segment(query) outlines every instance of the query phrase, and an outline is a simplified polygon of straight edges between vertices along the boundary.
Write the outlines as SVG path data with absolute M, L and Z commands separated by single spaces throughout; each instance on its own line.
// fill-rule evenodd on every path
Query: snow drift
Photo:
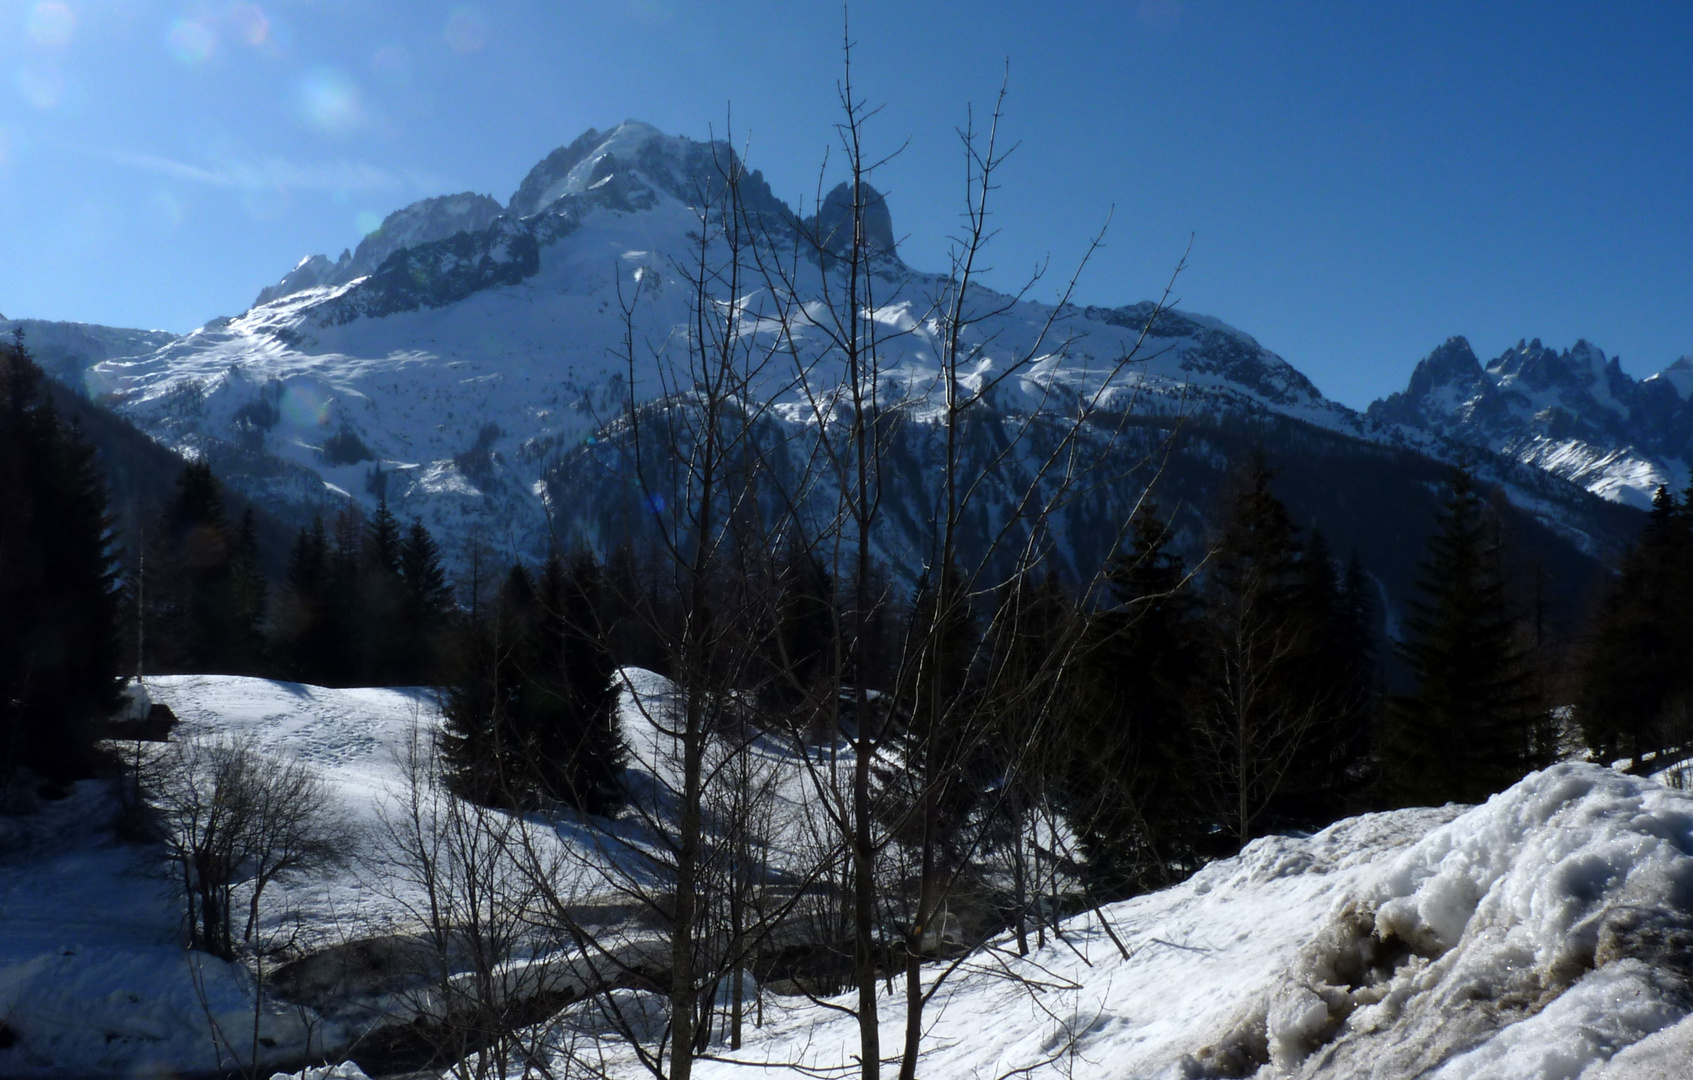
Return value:
M 922 1076 L 1063 1075 L 1067 1080 L 1228 1077 L 1649 1080 L 1693 1074 L 1693 796 L 1594 766 L 1568 763 L 1531 776 L 1482 806 L 1415 809 L 1350 818 L 1309 837 L 1265 837 L 1179 886 L 1069 919 L 1062 935 L 1023 959 L 1003 938 L 971 957 L 932 999 Z M 107 794 L 86 783 L 73 798 L 0 827 L 0 1075 L 131 1075 L 145 1071 L 206 1072 L 214 1063 L 206 1013 L 194 991 L 165 882 L 145 865 L 148 849 L 117 845 L 96 814 Z M 434 716 L 426 698 L 406 691 L 330 690 L 224 677 L 183 677 L 151 685 L 192 730 L 245 733 L 320 770 L 351 816 L 368 821 L 392 776 L 396 750 Z M 854 1021 L 829 1008 L 764 992 L 765 1020 L 740 1051 L 697 1064 L 702 1077 L 853 1071 Z M 289 895 L 292 912 L 322 919 L 325 940 L 387 926 L 392 917 L 366 871 Z M 275 1061 L 301 1060 L 304 1032 L 326 1033 L 320 1019 L 269 1005 L 262 1027 Z M 240 968 L 204 961 L 215 1013 L 225 1028 L 239 1028 L 248 981 Z M 610 1038 L 597 1044 L 615 1074 L 640 1075 L 632 1055 Z M 884 1003 L 884 1046 L 899 1045 L 903 987 Z M 637 760 L 661 749 L 636 731 Z M 662 679 L 637 677 L 642 694 L 663 692 Z M 1100 922 L 1102 915 L 1129 951 L 1125 960 Z

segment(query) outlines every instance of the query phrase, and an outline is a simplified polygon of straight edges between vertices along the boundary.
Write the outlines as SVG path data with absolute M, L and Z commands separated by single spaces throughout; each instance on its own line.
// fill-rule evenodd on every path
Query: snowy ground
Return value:
M 1269 837 L 1176 888 L 1108 907 L 1103 913 L 1131 955 L 1125 960 L 1094 914 L 1071 919 L 1060 939 L 1019 960 L 1004 942 L 971 958 L 933 998 L 920 1074 L 929 1077 L 1195 1078 L 1204 1076 L 1640 1080 L 1693 1075 L 1693 796 L 1586 765 L 1562 765 L 1530 778 L 1481 807 L 1400 811 L 1346 820 L 1308 838 Z M 214 1062 L 205 1005 L 179 941 L 178 913 L 149 850 L 119 845 L 97 823 L 116 806 L 101 785 L 89 784 L 4 835 L 0 856 L 0 1025 L 0 1074 L 133 1075 L 210 1070 Z M 271 752 L 294 756 L 318 769 L 349 816 L 371 826 L 402 779 L 406 748 L 436 722 L 428 694 L 401 690 L 333 690 L 220 676 L 154 680 L 154 698 L 170 703 L 190 733 L 246 733 Z M 767 996 L 766 1022 L 739 1052 L 697 1066 L 703 1077 L 852 1073 L 857 1034 L 851 1019 L 825 1007 Z M 376 863 L 358 861 L 329 881 L 286 894 L 295 915 L 375 928 L 404 918 L 393 891 L 372 888 Z M 244 972 L 208 960 L 199 966 L 205 1001 L 226 1030 L 243 1030 Z M 663 777 L 663 738 L 625 711 L 638 772 Z M 279 1059 L 302 1038 L 301 1016 L 273 1008 L 262 1023 Z M 903 1040 L 902 985 L 883 1004 L 883 1048 L 890 1053 Z M 636 1077 L 641 1069 L 615 1044 L 601 1046 L 616 1073 Z M 663 682 L 641 672 L 637 684 L 649 706 L 662 703 Z M 780 802 L 791 813 L 806 791 L 789 779 Z

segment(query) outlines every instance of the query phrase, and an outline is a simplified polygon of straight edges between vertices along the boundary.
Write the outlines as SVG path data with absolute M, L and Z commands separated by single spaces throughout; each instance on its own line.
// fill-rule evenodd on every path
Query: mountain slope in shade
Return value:
M 1664 371 L 1638 382 L 1622 371 L 1617 360 L 1583 339 L 1560 353 L 1537 340 L 1523 341 L 1484 366 L 1464 338 L 1454 336 L 1417 365 L 1406 390 L 1371 404 L 1367 416 L 1380 424 L 1410 428 L 1508 456 L 1567 479 L 1608 499 L 1646 508 L 1660 483 L 1678 489 L 1693 455 L 1693 357 L 1685 357 Z

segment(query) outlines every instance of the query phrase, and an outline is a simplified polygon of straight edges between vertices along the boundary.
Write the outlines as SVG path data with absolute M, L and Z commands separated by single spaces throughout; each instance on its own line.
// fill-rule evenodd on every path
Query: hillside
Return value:
M 370 505 L 384 495 L 401 517 L 420 516 L 457 560 L 473 537 L 494 538 L 509 554 L 538 559 L 553 542 L 605 548 L 651 523 L 628 443 L 606 431 L 632 405 L 650 408 L 685 384 L 700 204 L 740 165 L 730 147 L 677 138 L 632 121 L 606 132 L 591 131 L 540 161 L 506 202 L 468 193 L 424 200 L 395 212 L 355 250 L 335 260 L 313 255 L 263 292 L 251 310 L 129 356 L 110 356 L 87 370 L 83 387 L 177 453 L 205 456 L 230 486 L 294 522 L 347 498 Z M 1181 543 L 1195 556 L 1203 549 L 1225 475 L 1258 447 L 1268 451 L 1302 525 L 1321 528 L 1342 558 L 1356 549 L 1381 584 L 1389 611 L 1404 609 L 1444 462 L 1467 462 L 1504 493 L 1533 562 L 1552 570 L 1560 613 L 1584 604 L 1596 574 L 1632 540 L 1641 520 L 1535 463 L 1446 434 L 1365 417 L 1327 399 L 1296 368 L 1246 334 L 1211 317 L 1150 306 L 1065 308 L 977 288 L 964 303 L 972 417 L 963 452 L 977 466 L 996 460 L 982 504 L 1007 507 L 1080 401 L 1096 411 L 1082 442 L 1104 482 L 1055 517 L 1053 562 L 1068 578 L 1085 580 L 1114 543 L 1118 527 L 1146 485 L 1182 520 Z M 740 200 L 758 240 L 731 260 L 720 238 L 704 256 L 740 262 L 736 297 L 709 295 L 735 305 L 748 332 L 739 347 L 767 357 L 749 393 L 765 396 L 766 447 L 785 446 L 770 486 L 792 494 L 812 484 L 798 464 L 819 432 L 815 405 L 843 386 L 824 301 L 837 288 L 829 255 L 794 253 L 796 229 L 834 229 L 847 196 L 837 188 L 810 217 L 780 202 L 756 171 L 742 175 Z M 874 258 L 880 397 L 902 421 L 890 437 L 886 481 L 890 507 L 875 541 L 882 559 L 910 584 L 931 553 L 941 349 L 940 308 L 949 280 L 904 263 L 888 203 L 871 190 L 866 239 Z M 807 498 L 820 507 L 830 490 L 812 485 Z
M 1408 810 L 1344 820 L 1314 835 L 1265 837 L 1179 886 L 1068 919 L 1061 936 L 1021 959 L 1002 937 L 961 967 L 934 999 L 924 1074 L 1096 1077 L 1408 1077 L 1621 1080 L 1665 1076 L 1693 1042 L 1686 945 L 1693 923 L 1693 797 L 1589 765 L 1564 764 L 1530 777 L 1481 807 Z M 8 1043 L 0 1052 L 4 1075 L 132 1075 L 209 1070 L 214 1059 L 205 1010 L 187 964 L 196 957 L 212 1015 L 239 1031 L 249 979 L 242 969 L 182 951 L 157 848 L 115 845 L 93 812 L 109 794 L 86 781 L 71 799 L 7 824 L 0 874 L 7 934 L 0 935 L 0 1002 Z M 184 717 L 184 735 L 248 734 L 269 752 L 306 763 L 323 776 L 336 803 L 363 828 L 364 847 L 347 871 L 276 895 L 265 918 L 272 930 L 294 925 L 289 956 L 321 954 L 409 929 L 407 884 L 375 856 L 381 821 L 403 789 L 405 747 L 435 722 L 426 697 L 403 690 L 334 690 L 229 677 L 184 676 L 153 681 L 154 693 Z M 761 989 L 763 1021 L 740 1051 L 698 1065 L 705 1075 L 816 1075 L 850 1064 L 852 1022 L 827 1006 Z M 319 998 L 316 1007 L 270 1001 L 262 1029 L 269 1061 L 297 1062 L 307 1047 L 353 1046 L 360 1030 L 398 1018 L 369 999 Z M 588 1012 L 564 1011 L 545 1040 L 559 1069 L 583 1032 L 613 1076 L 636 1077 L 642 1069 Z M 666 769 L 664 741 L 627 696 L 623 713 L 639 772 L 656 777 Z M 582 845 L 590 836 L 569 815 L 547 823 L 548 843 Z M 667 692 L 661 679 L 629 673 L 649 707 Z M 898 997 L 884 1002 L 884 1045 L 898 1045 Z M 567 971 L 569 956 L 549 953 L 527 962 Z M 648 1008 L 641 991 L 618 991 L 625 1006 Z M 1097 921 L 1109 918 L 1126 960 Z

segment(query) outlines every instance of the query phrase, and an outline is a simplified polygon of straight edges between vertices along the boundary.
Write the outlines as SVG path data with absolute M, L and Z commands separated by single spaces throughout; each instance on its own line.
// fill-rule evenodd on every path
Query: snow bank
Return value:
M 122 1076 L 215 1071 L 227 1057 L 214 1038 L 214 1024 L 225 1041 L 247 1051 L 254 1036 L 249 979 L 244 969 L 180 947 L 180 913 L 152 849 L 116 844 L 105 828 L 119 805 L 106 782 L 84 781 L 66 800 L 50 803 L 27 821 L 33 834 L 29 846 L 0 853 L 0 1022 L 7 1034 L 0 1044 L 0 1076 L 61 1075 Z M 261 1058 L 280 1059 L 307 1040 L 301 1016 L 292 1010 L 271 1009 L 260 1017 Z
M 1267 837 L 1178 887 L 1104 909 L 1132 956 L 1124 961 L 1091 914 L 1070 921 L 1064 937 L 1024 960 L 1002 953 L 986 955 L 935 996 L 925 1076 L 1004 1076 L 1018 1069 L 1082 1080 L 1221 1077 L 1471 1080 L 1652 1080 L 1693 1075 L 1693 858 L 1693 797 L 1598 767 L 1570 763 L 1534 775 L 1480 807 L 1401 811 L 1346 820 L 1309 838 Z M 810 1007 L 797 1009 L 760 1033 L 739 1058 L 811 1069 L 845 1066 L 857 1041 L 851 1022 Z M 899 1001 L 884 1002 L 883 1046 L 899 1045 Z M 701 1074 L 729 1075 L 718 1063 L 704 1063 Z
M 1005 939 L 968 960 L 931 999 L 923 1075 L 938 1080 L 1025 1072 L 1077 1080 L 1225 1077 L 1650 1080 L 1693 1075 L 1693 795 L 1593 766 L 1562 765 L 1532 776 L 1478 808 L 1415 809 L 1350 818 L 1309 837 L 1265 837 L 1179 886 L 1079 916 L 1026 959 Z M 88 784 L 12 829 L 0 858 L 0 1018 L 13 1044 L 0 1050 L 0 1075 L 209 1071 L 215 1054 L 195 975 L 220 1025 L 251 1034 L 245 971 L 205 959 L 196 973 L 180 945 L 179 914 L 153 852 L 115 843 L 104 826 L 115 806 L 103 785 Z M 150 680 L 150 690 L 184 721 L 179 734 L 236 733 L 316 767 L 348 814 L 371 823 L 403 778 L 401 762 L 416 737 L 438 721 L 424 691 L 334 690 L 226 676 Z M 702 1080 L 767 1073 L 852 1071 L 856 1025 L 834 1008 L 766 996 L 764 1028 L 749 1031 L 743 1050 L 695 1065 Z M 374 864 L 285 895 L 292 910 L 356 938 L 391 921 Z M 623 707 L 635 770 L 661 788 L 670 768 L 665 740 L 627 696 Z M 278 1009 L 260 1021 L 278 1056 L 301 1047 L 300 1017 Z M 881 1001 L 884 1049 L 902 1043 L 903 986 Z M 669 684 L 646 673 L 629 673 L 645 708 L 661 711 Z M 777 815 L 799 816 L 808 788 L 784 782 Z M 613 1043 L 599 1045 L 615 1075 L 643 1074 Z M 578 1009 L 575 1031 L 593 1032 L 592 1017 Z M 1129 950 L 1123 958 L 1100 916 Z M 558 843 L 577 843 L 561 822 Z
M 1265 1012 L 1266 1038 L 1277 1063 L 1304 1076 L 1401 1076 L 1535 1078 L 1572 1077 L 1685 1016 L 1693 957 L 1693 801 L 1682 794 L 1596 766 L 1565 764 L 1537 774 L 1462 816 L 1379 868 L 1335 910 Z

